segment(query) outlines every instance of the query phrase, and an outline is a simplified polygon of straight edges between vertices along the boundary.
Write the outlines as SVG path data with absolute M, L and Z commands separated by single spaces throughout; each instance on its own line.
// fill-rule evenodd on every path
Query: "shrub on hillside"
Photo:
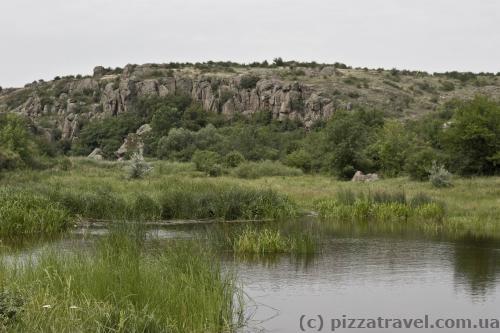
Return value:
M 72 149 L 73 153 L 77 155 L 87 155 L 91 153 L 94 148 L 101 148 L 106 158 L 114 157 L 114 153 L 122 144 L 124 139 L 128 134 L 136 131 L 142 123 L 141 119 L 137 114 L 126 113 L 113 117 L 109 117 L 99 121 L 93 121 L 84 126 L 80 133 L 79 137 Z
M 260 79 L 258 76 L 252 75 L 244 75 L 241 79 L 240 83 L 240 87 L 243 89 L 254 89 L 257 83 Z

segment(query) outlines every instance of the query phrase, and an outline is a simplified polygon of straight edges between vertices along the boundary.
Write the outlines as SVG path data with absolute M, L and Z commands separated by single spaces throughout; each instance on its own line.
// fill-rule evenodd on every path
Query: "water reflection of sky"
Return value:
M 415 317 L 427 314 L 437 317 L 498 318 L 500 305 L 498 248 L 492 246 L 479 248 L 474 244 L 462 249 L 462 243 L 421 240 L 402 240 L 378 238 L 342 238 L 331 241 L 323 253 L 305 265 L 289 257 L 283 257 L 271 263 L 261 264 L 241 262 L 237 265 L 247 293 L 255 303 L 267 305 L 259 307 L 251 322 L 252 329 L 264 328 L 271 332 L 289 332 L 298 331 L 298 318 L 303 314 L 321 314 L 332 317 L 344 315 L 363 317 Z
M 492 240 L 463 237 L 457 238 L 411 237 L 407 235 L 359 234 L 339 233 L 325 242 L 322 253 L 312 256 L 297 258 L 289 256 L 278 256 L 261 259 L 236 259 L 231 255 L 224 256 L 225 267 L 235 267 L 249 299 L 248 310 L 253 316 L 246 331 L 291 332 L 299 331 L 298 321 L 301 314 L 321 314 L 327 317 L 339 317 L 343 315 L 371 318 L 381 316 L 392 318 L 418 317 L 428 314 L 434 317 L 485 318 L 500 318 L 500 243 Z M 46 247 L 62 251 L 89 250 L 95 248 L 95 241 L 107 233 L 104 229 L 79 230 L 50 240 L 2 241 L 3 263 L 23 258 L 31 260 Z M 195 237 L 192 228 L 151 230 L 147 234 L 147 239 L 182 239 Z

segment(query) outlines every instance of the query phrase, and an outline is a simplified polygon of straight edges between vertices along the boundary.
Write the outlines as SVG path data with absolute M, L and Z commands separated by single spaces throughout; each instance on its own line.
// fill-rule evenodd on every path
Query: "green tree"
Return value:
M 31 132 L 29 131 L 28 122 L 20 116 L 13 114 L 2 114 L 0 117 L 0 169 L 5 168 L 12 168 L 32 165 L 35 161 L 34 157 L 37 153 L 38 150 L 34 142 L 34 138 Z
M 403 172 L 407 157 L 413 144 L 413 138 L 411 134 L 404 126 L 401 122 L 395 121 L 387 121 L 382 128 L 377 134 L 376 142 L 371 147 L 378 161 L 380 168 L 386 176 L 393 177 L 398 176 Z
M 366 148 L 375 140 L 376 129 L 381 127 L 383 124 L 382 114 L 375 111 L 368 111 L 360 110 L 358 111 L 339 111 L 334 114 L 320 135 L 321 138 L 320 143 L 308 147 L 309 151 L 314 158 L 319 158 L 322 162 L 324 170 L 336 175 L 340 178 L 347 179 L 352 177 L 353 171 L 358 170 L 365 172 L 373 171 L 374 167 L 374 161 L 368 156 Z
M 310 153 L 309 153 L 304 149 L 299 149 L 295 151 L 294 151 L 286 156 L 285 161 L 285 165 L 302 169 L 303 171 L 307 172 L 311 171 L 312 165 L 312 157 Z
M 424 181 L 428 180 L 430 175 L 430 171 L 434 162 L 442 160 L 441 159 L 437 151 L 430 147 L 424 147 L 411 152 L 408 156 L 405 165 L 405 171 L 407 172 L 411 179 L 415 180 Z
M 500 108 L 499 104 L 485 97 L 477 96 L 471 101 L 464 103 L 456 109 L 448 127 L 443 130 L 445 148 L 451 156 L 451 160 L 450 167 L 452 167 L 454 172 L 466 175 L 474 174 L 481 175 L 490 175 L 500 173 Z
M 168 134 L 171 129 L 174 128 L 181 127 L 183 115 L 183 111 L 173 107 L 164 105 L 154 111 L 151 121 L 151 125 L 153 133 L 157 137 L 161 137 Z
M 158 157 L 164 159 L 171 159 L 183 161 L 187 161 L 191 159 L 192 155 L 196 149 L 194 143 L 194 133 L 186 129 L 182 128 L 174 128 L 170 130 L 168 135 L 161 138 L 158 143 L 157 154 Z
M 130 113 L 124 113 L 116 116 L 110 117 L 97 121 L 93 121 L 83 126 L 76 144 L 72 148 L 73 154 L 80 155 L 87 155 L 91 153 L 94 148 L 101 148 L 106 158 L 110 158 L 114 157 L 114 153 L 122 144 L 124 139 L 128 134 L 136 131 L 143 121 L 138 115 Z

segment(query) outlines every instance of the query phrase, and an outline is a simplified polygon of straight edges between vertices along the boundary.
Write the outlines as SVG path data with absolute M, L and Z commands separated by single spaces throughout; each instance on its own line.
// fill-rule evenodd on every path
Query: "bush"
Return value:
M 130 161 L 130 165 L 128 167 L 128 178 L 131 179 L 140 179 L 142 178 L 148 173 L 152 170 L 152 168 L 149 164 L 144 161 L 143 157 L 136 153 L 134 153 Z
M 297 176 L 302 175 L 302 171 L 299 169 L 286 166 L 279 162 L 271 161 L 266 160 L 262 162 L 246 162 L 241 164 L 236 168 L 234 169 L 233 174 L 239 178 L 254 179 L 262 177 L 283 176 Z
M 224 166 L 228 167 L 229 168 L 233 168 L 238 166 L 245 161 L 245 159 L 243 155 L 237 151 L 232 151 L 226 155 L 224 159 Z
M 313 156 L 313 160 L 319 160 L 323 170 L 334 174 L 343 179 L 350 179 L 353 174 L 352 170 L 361 170 L 364 172 L 371 172 L 374 168 L 374 163 L 368 154 L 367 148 L 375 139 L 376 130 L 383 125 L 383 121 L 382 114 L 378 112 L 361 110 L 356 112 L 341 111 L 334 113 L 325 128 L 311 137 L 313 141 L 307 146 L 309 153 Z M 346 172 L 345 167 L 349 168 L 350 172 Z
M 219 154 L 215 152 L 209 151 L 204 151 L 198 150 L 194 153 L 191 161 L 195 164 L 197 170 L 204 172 L 212 176 L 218 176 L 222 173 L 222 169 L 219 163 L 220 163 L 221 158 Z
M 287 155 L 285 159 L 285 164 L 292 167 L 299 168 L 306 172 L 310 172 L 312 165 L 312 156 L 304 149 L 299 149 Z
M 243 89 L 251 89 L 255 88 L 257 83 L 260 79 L 258 76 L 252 75 L 243 75 L 240 82 L 240 87 Z
M 406 161 L 405 165 L 405 169 L 411 179 L 415 180 L 424 181 L 428 180 L 430 174 L 429 172 L 432 166 L 433 161 L 437 161 L 438 157 L 437 153 L 430 146 L 425 148 L 421 149 L 412 154 L 410 154 Z
M 158 143 L 157 156 L 162 159 L 177 159 L 182 161 L 186 161 L 190 160 L 195 150 L 194 142 L 194 133 L 186 129 L 182 128 L 174 128 L 169 131 L 168 135 L 161 138 Z
M 444 187 L 448 187 L 452 186 L 451 178 L 451 174 L 447 171 L 443 165 L 439 165 L 435 162 L 433 162 L 433 164 L 430 170 L 429 171 L 429 179 L 433 186 L 439 188 Z

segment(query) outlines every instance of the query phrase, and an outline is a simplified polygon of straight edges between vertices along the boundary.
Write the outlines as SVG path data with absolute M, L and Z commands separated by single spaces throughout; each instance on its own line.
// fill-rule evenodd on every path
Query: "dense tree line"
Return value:
M 66 154 L 85 155 L 97 147 L 102 149 L 106 157 L 111 158 L 128 133 L 134 132 L 141 124 L 149 123 L 153 130 L 144 138 L 146 156 L 179 161 L 194 161 L 201 170 L 217 173 L 217 168 L 239 163 L 226 160 L 226 155 L 237 161 L 245 160 L 252 161 L 266 160 L 279 161 L 286 165 L 299 168 L 308 173 L 322 173 L 331 174 L 343 179 L 350 179 L 357 169 L 366 172 L 378 172 L 387 177 L 406 175 L 419 180 L 427 179 L 433 162 L 443 165 L 453 173 L 461 175 L 494 175 L 500 173 L 500 104 L 481 95 L 469 101 L 451 101 L 439 110 L 415 119 L 405 120 L 387 118 L 382 111 L 360 109 L 348 111 L 338 111 L 326 122 L 319 122 L 307 131 L 299 122 L 291 120 L 277 121 L 266 111 L 258 112 L 250 117 L 236 116 L 229 120 L 219 114 L 205 112 L 200 105 L 186 96 L 172 96 L 165 98 L 150 98 L 137 101 L 131 112 L 85 124 L 77 141 L 71 145 L 59 144 L 58 149 Z M 0 117 L 0 168 L 10 168 L 28 165 L 40 149 L 27 122 L 11 114 Z M 41 153 L 54 154 L 54 149 L 45 150 Z

